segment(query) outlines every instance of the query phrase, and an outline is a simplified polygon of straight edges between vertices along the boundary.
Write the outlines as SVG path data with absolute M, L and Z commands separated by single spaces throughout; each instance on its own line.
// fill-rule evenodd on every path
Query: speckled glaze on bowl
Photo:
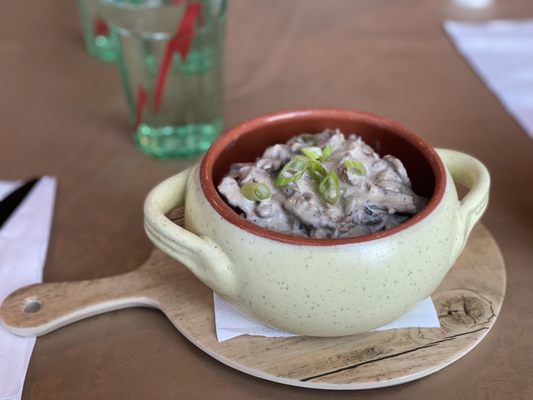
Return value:
M 488 172 L 481 162 L 468 155 L 450 150 L 435 150 L 425 141 L 399 124 L 374 115 L 354 111 L 321 109 L 280 112 L 253 119 L 230 130 L 216 141 L 199 164 L 164 181 L 151 191 L 145 202 L 145 227 L 148 235 L 155 245 L 185 265 L 200 279 L 225 299 L 250 316 L 276 328 L 309 336 L 342 336 L 368 331 L 396 319 L 434 291 L 461 252 L 471 230 L 487 206 L 490 181 Z M 295 134 L 319 132 L 326 128 L 340 128 L 345 134 L 356 133 L 381 154 L 391 154 L 402 160 L 412 180 L 414 191 L 429 198 L 428 204 L 420 213 L 394 229 L 358 238 L 332 239 L 314 239 L 297 237 L 265 230 L 243 219 L 225 203 L 216 190 L 217 184 L 233 162 L 253 161 L 270 145 L 284 142 Z M 185 229 L 177 226 L 164 216 L 170 209 L 185 205 Z M 469 188 L 468 194 L 460 201 L 457 196 L 454 180 Z

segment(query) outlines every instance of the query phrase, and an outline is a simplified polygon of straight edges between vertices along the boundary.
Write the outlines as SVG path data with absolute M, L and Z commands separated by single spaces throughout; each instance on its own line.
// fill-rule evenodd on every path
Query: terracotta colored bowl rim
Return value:
M 203 192 L 209 202 L 219 215 L 232 224 L 253 234 L 279 242 L 296 245 L 324 246 L 345 245 L 366 242 L 387 237 L 406 230 L 426 218 L 435 209 L 442 199 L 445 191 L 446 177 L 444 166 L 440 158 L 432 146 L 413 132 L 398 123 L 370 113 L 340 109 L 301 109 L 277 112 L 260 116 L 237 125 L 219 137 L 209 149 L 200 164 L 200 181 Z M 297 118 L 304 119 L 308 117 L 317 118 L 345 118 L 350 120 L 357 119 L 362 122 L 378 125 L 387 128 L 418 149 L 425 156 L 431 167 L 435 180 L 435 190 L 427 205 L 417 214 L 401 224 L 393 228 L 368 235 L 357 237 L 333 239 L 324 239 L 295 236 L 266 229 L 252 223 L 239 216 L 223 199 L 214 185 L 212 171 L 219 154 L 243 135 L 249 134 L 259 128 L 267 126 L 272 122 L 281 120 Z

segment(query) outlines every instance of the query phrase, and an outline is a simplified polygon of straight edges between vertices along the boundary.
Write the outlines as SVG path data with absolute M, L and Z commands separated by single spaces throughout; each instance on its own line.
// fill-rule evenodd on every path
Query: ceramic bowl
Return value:
M 196 276 L 226 300 L 251 317 L 282 330 L 313 336 L 340 336 L 369 331 L 401 316 L 434 291 L 460 254 L 471 230 L 487 206 L 490 181 L 488 172 L 481 162 L 466 154 L 449 150 L 436 150 L 419 136 L 397 123 L 371 114 L 345 110 L 316 109 L 275 113 L 250 120 L 228 131 L 213 144 L 200 163 L 164 181 L 151 191 L 145 202 L 145 227 L 148 235 L 155 245 L 190 269 Z M 327 128 L 338 128 L 346 134 L 356 133 L 382 155 L 391 154 L 402 160 L 412 181 L 414 192 L 429 198 L 428 204 L 418 214 L 393 229 L 358 238 L 326 239 L 303 238 L 266 230 L 242 219 L 221 197 L 215 188 L 234 162 L 252 162 L 270 145 L 284 142 L 296 134 L 320 132 Z M 185 226 L 180 228 L 164 216 L 167 212 L 178 206 L 185 206 Z M 466 185 L 469 191 L 460 201 L 453 181 Z

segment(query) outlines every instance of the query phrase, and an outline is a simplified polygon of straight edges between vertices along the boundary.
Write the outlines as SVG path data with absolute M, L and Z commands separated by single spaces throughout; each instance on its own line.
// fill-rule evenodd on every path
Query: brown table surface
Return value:
M 288 108 L 332 106 L 369 111 L 396 119 L 419 133 L 436 146 L 458 149 L 479 157 L 489 167 L 493 178 L 491 203 L 483 220 L 500 244 L 507 265 L 508 279 L 507 296 L 498 322 L 482 343 L 466 356 L 437 374 L 402 386 L 364 392 L 324 392 L 285 386 L 245 375 L 210 358 L 180 335 L 158 311 L 147 309 L 122 310 L 78 322 L 38 339 L 25 381 L 24 399 L 277 399 L 332 398 L 415 399 L 533 399 L 533 313 L 531 287 L 533 280 L 533 143 L 461 57 L 443 31 L 442 22 L 448 18 L 468 20 L 533 17 L 533 3 L 528 0 L 496 0 L 492 8 L 478 12 L 462 10 L 448 1 L 396 0 L 294 0 L 288 1 L 230 0 L 228 20 L 225 109 L 226 127 L 266 112 Z M 0 14 L 0 178 L 17 179 L 45 173 L 58 177 L 58 193 L 50 246 L 44 274 L 45 281 L 66 281 L 108 276 L 129 271 L 140 265 L 152 249 L 142 227 L 142 202 L 149 189 L 162 179 L 176 173 L 195 160 L 161 162 L 142 155 L 134 147 L 116 66 L 99 63 L 86 54 L 81 37 L 75 1 L 7 1 Z

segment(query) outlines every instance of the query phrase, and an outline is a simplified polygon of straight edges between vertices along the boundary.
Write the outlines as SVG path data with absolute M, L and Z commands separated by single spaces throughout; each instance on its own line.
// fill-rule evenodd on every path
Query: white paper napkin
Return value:
M 533 137 L 533 20 L 500 20 L 477 24 L 451 21 L 446 21 L 444 27 L 459 51 L 471 65 L 508 111 L 518 122 L 532 139 Z
M 243 314 L 214 293 L 214 304 L 216 333 L 218 341 L 221 342 L 242 335 L 249 335 L 269 337 L 286 337 L 299 336 L 294 334 L 278 330 L 251 319 Z M 423 328 L 440 328 L 440 323 L 433 303 L 430 297 L 420 303 L 412 310 L 398 319 L 374 330 L 379 331 L 414 327 Z
M 56 188 L 56 179 L 52 177 L 43 177 L 38 181 L 24 200 L 5 223 L 0 231 L 0 303 L 13 291 L 23 286 L 42 282 L 42 273 L 48 245 Z M 16 336 L 3 329 L 0 324 L 0 400 L 20 400 L 22 396 L 23 383 L 36 338 L 24 338 Z M 7 194 L 21 184 L 21 182 L 0 181 L 0 199 L 4 198 Z

